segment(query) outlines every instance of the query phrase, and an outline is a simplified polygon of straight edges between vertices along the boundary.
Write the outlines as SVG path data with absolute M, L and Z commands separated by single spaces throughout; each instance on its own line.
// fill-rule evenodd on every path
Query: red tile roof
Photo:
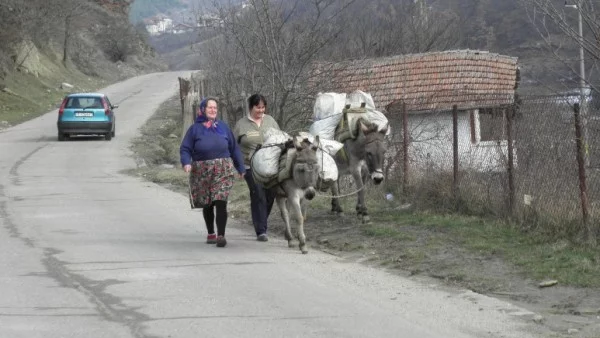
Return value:
M 389 112 L 395 112 L 402 102 L 406 103 L 408 111 L 450 110 L 455 103 L 459 109 L 468 109 L 490 107 L 512 103 L 517 85 L 517 58 L 481 51 L 463 50 L 436 52 L 343 62 L 334 64 L 320 63 L 314 68 L 319 78 L 329 80 L 319 82 L 318 90 L 350 93 L 358 89 L 370 93 L 379 109 L 385 109 Z

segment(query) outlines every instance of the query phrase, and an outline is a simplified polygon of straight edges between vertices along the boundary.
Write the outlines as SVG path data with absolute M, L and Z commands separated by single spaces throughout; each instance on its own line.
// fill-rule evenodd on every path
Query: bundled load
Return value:
M 317 159 L 321 169 L 319 173 L 319 178 L 322 182 L 337 181 L 338 177 L 338 171 L 337 166 L 333 157 L 343 146 L 343 144 L 333 140 L 323 139 L 319 136 L 319 147 L 316 153 Z M 299 134 L 301 138 L 306 139 L 312 144 L 314 145 L 315 141 L 315 137 L 308 133 L 300 132 Z
M 346 93 L 318 93 L 313 110 L 313 117 L 314 121 L 309 130 L 310 134 L 321 137 L 319 138 L 333 140 L 335 135 L 335 131 L 342 118 L 342 112 L 346 103 Z
M 292 162 L 294 158 L 296 150 L 293 146 L 294 140 L 290 135 L 282 131 L 271 128 L 265 132 L 265 142 L 253 155 L 251 161 L 253 179 L 268 188 L 291 177 Z M 337 167 L 332 156 L 344 146 L 342 144 L 333 140 L 320 140 L 318 146 L 319 148 L 316 153 L 320 167 L 319 177 L 324 181 L 335 181 L 338 177 Z M 315 146 L 315 137 L 302 131 L 296 138 L 296 144 L 306 140 Z
M 388 126 L 389 122 L 384 114 L 376 109 L 372 96 L 369 94 L 359 90 L 357 90 L 347 96 L 346 105 L 352 108 L 360 107 L 364 103 L 364 107 L 366 110 L 366 121 L 374 124 L 378 126 L 378 131 L 381 131 L 388 127 L 387 130 L 386 135 L 389 135 L 390 129 Z
M 388 125 L 388 121 L 384 114 L 376 110 L 374 101 L 371 95 L 359 90 L 357 90 L 347 95 L 335 93 L 318 93 L 313 110 L 313 115 L 314 121 L 309 130 L 310 134 L 315 135 L 319 135 L 322 139 L 335 140 L 342 143 L 348 139 L 355 139 L 358 135 L 358 123 L 361 119 L 363 122 L 376 125 L 378 131 L 384 131 L 387 127 L 386 136 L 390 131 Z
M 285 165 L 288 156 L 281 156 L 287 142 L 293 140 L 287 133 L 270 127 L 265 133 L 265 142 L 260 149 L 256 150 L 251 159 L 252 174 L 255 181 L 259 182 L 267 186 L 272 185 L 277 182 L 280 172 L 280 164 Z
M 322 120 L 336 114 L 341 114 L 343 109 L 346 104 L 346 93 L 336 93 L 330 92 L 328 93 L 318 93 L 313 110 L 315 121 Z

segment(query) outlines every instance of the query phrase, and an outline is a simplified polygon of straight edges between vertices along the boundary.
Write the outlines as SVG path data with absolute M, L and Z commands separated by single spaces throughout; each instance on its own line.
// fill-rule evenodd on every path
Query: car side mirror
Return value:
M 119 107 L 118 105 L 113 105 L 112 108 L 115 109 Z

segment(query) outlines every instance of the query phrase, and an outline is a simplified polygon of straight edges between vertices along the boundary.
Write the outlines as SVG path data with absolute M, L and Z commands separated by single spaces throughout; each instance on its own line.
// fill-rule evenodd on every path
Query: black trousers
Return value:
M 273 206 L 275 198 L 275 194 L 270 190 L 263 187 L 265 186 L 253 180 L 251 169 L 247 169 L 245 176 L 246 181 L 249 189 L 251 202 L 251 211 L 253 224 L 255 228 L 256 235 L 266 234 L 268 229 L 267 221 Z
M 214 224 L 216 219 L 217 229 L 217 236 L 224 236 L 227 220 L 227 201 L 218 200 L 213 202 L 210 206 L 205 206 L 203 209 L 203 215 L 205 222 L 208 234 L 214 234 Z M 215 216 L 215 208 L 216 210 L 216 217 Z

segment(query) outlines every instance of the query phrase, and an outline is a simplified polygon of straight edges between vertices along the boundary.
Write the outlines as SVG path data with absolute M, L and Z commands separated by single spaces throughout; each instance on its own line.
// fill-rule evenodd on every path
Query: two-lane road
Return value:
M 204 244 L 205 235 L 200 213 L 191 211 L 185 197 L 144 181 L 119 174 L 120 170 L 135 167 L 129 151 L 129 143 L 145 120 L 151 116 L 160 103 L 177 92 L 177 77 L 187 73 L 159 73 L 128 80 L 102 90 L 117 104 L 117 137 L 109 142 L 99 138 L 61 142 L 56 141 L 56 111 L 0 132 L 0 338 L 131 337 L 391 337 L 415 338 L 438 337 L 535 337 L 528 312 L 501 301 L 467 292 L 446 291 L 439 287 L 409 280 L 312 250 L 308 255 L 301 255 L 297 249 L 288 249 L 284 241 L 256 242 L 249 227 L 237 227 L 233 220 L 228 229 L 228 246 L 223 249 Z

